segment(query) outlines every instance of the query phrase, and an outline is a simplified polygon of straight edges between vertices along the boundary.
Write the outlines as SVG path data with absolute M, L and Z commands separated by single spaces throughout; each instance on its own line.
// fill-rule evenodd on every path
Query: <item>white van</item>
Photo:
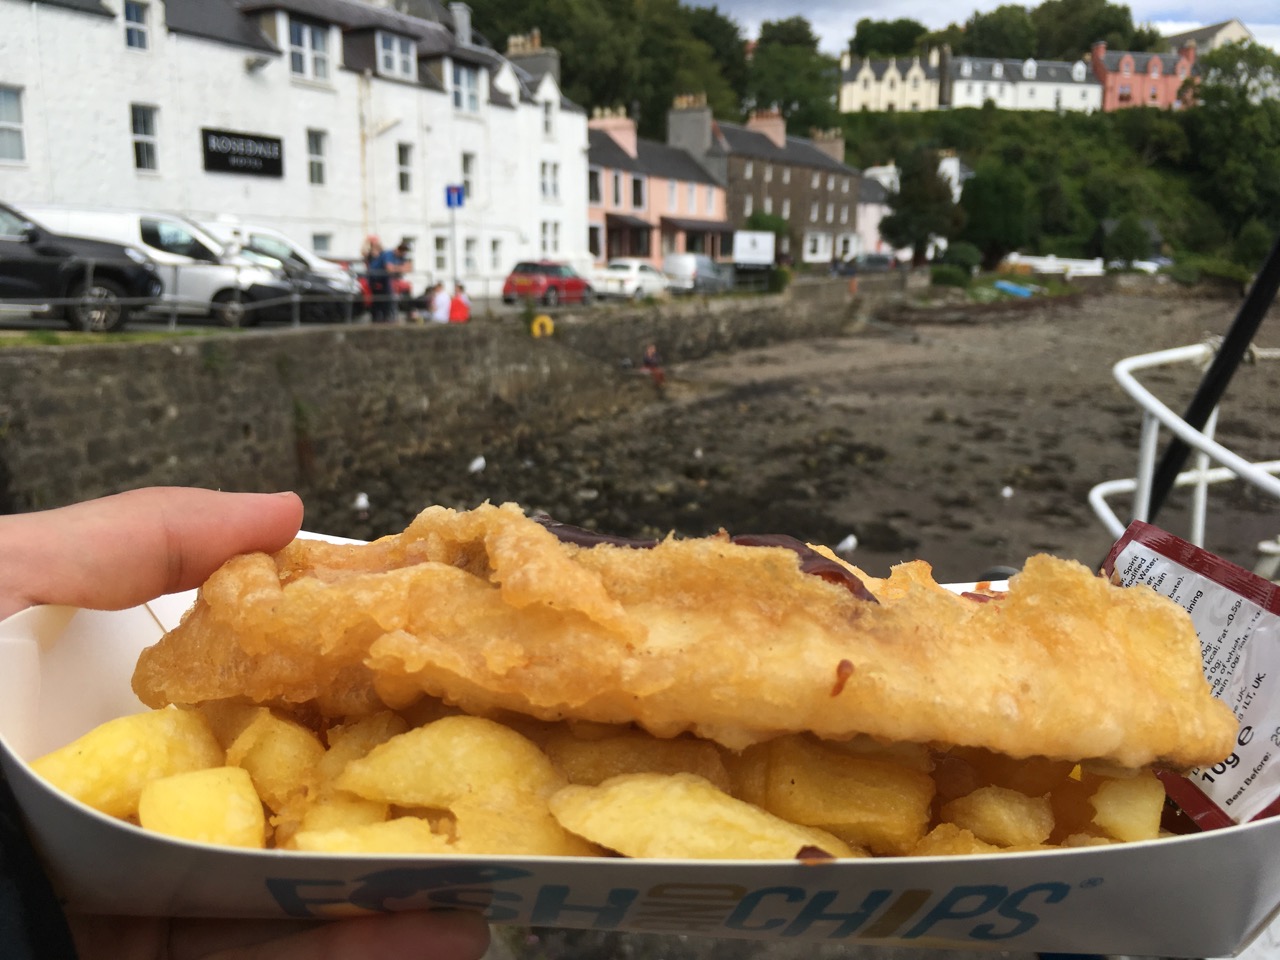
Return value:
M 354 274 L 339 264 L 324 258 L 303 246 L 279 230 L 258 224 L 244 222 L 232 217 L 220 217 L 214 220 L 201 220 L 197 223 L 223 245 L 236 245 L 243 254 L 265 257 L 272 263 L 278 263 L 299 289 L 302 300 L 302 319 L 341 321 L 350 319 L 355 305 L 361 294 L 361 287 Z
M 732 289 L 732 284 L 727 267 L 723 269 L 707 255 L 696 253 L 670 253 L 663 258 L 663 272 L 669 280 L 669 289 L 674 293 L 690 294 L 695 293 L 705 294 L 726 292 Z
M 252 325 L 264 319 L 287 320 L 291 315 L 292 286 L 284 271 L 240 255 L 236 248 L 225 245 L 193 222 L 175 214 L 83 209 L 23 203 L 22 211 L 60 234 L 139 245 L 155 262 L 164 288 L 160 302 L 152 310 L 157 313 L 212 317 L 225 326 Z

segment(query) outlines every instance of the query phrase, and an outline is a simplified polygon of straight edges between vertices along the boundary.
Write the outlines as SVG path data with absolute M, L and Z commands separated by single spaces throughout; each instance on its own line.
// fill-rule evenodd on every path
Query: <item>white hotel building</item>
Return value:
M 548 257 L 587 265 L 587 115 L 560 94 L 553 54 L 525 41 L 508 59 L 472 31 L 466 4 L 434 5 L 435 19 L 414 18 L 362 0 L 0 0 L 0 199 L 11 203 L 179 212 L 202 220 L 228 216 L 281 229 L 318 252 L 337 258 L 356 258 L 367 234 L 379 234 L 388 248 L 406 237 L 414 243 L 415 284 L 458 276 L 475 292 L 494 294 L 517 259 Z M 462 206 L 448 205 L 446 187 L 465 187 Z

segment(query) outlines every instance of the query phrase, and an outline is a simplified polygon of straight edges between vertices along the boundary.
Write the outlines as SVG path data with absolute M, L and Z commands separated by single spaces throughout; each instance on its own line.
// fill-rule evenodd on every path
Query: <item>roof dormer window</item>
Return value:
M 1077 61 L 1072 67 L 1072 79 L 1077 82 L 1082 82 L 1085 78 L 1085 66 L 1083 62 Z
M 453 66 L 453 86 L 452 95 L 455 109 L 471 113 L 479 113 L 480 95 L 480 72 L 477 67 L 455 62 Z
M 961 61 L 960 68 L 961 76 L 966 78 L 972 76 L 972 62 L 966 59 Z
M 293 76 L 319 81 L 329 81 L 328 31 L 327 27 L 316 25 L 290 17 L 289 24 L 290 48 L 290 69 Z
M 1028 58 L 1023 65 L 1023 71 L 1024 77 L 1028 80 L 1032 80 L 1036 79 L 1036 75 L 1037 65 L 1035 60 Z
M 997 62 L 992 65 L 992 74 L 993 78 L 999 79 L 1003 77 L 1003 64 Z
M 1159 59 L 1153 58 L 1149 68 L 1149 72 L 1152 77 L 1159 77 L 1161 73 L 1161 64 Z
M 406 37 L 379 31 L 377 35 L 378 59 L 378 71 L 383 76 L 412 81 L 416 79 L 416 57 L 415 46 L 412 40 Z

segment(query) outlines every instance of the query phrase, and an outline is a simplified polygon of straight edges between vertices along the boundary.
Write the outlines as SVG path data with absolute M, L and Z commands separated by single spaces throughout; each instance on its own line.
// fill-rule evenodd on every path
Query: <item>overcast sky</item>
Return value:
M 953 0 L 894 0 L 893 4 L 879 0 L 685 0 L 697 6 L 714 6 L 737 21 L 748 38 L 756 37 L 761 21 L 785 19 L 797 15 L 806 16 L 820 38 L 822 51 L 836 56 L 852 37 L 857 21 L 864 18 L 879 20 L 914 19 L 932 29 L 939 29 L 953 22 L 963 23 L 973 11 L 987 12 L 1010 0 L 970 0 L 966 3 L 957 3 Z M 1236 0 L 1228 6 L 1209 0 L 1133 0 L 1128 4 L 1136 24 L 1149 24 L 1168 35 L 1233 18 L 1240 19 L 1253 33 L 1257 41 L 1280 51 L 1280 2 L 1276 0 Z

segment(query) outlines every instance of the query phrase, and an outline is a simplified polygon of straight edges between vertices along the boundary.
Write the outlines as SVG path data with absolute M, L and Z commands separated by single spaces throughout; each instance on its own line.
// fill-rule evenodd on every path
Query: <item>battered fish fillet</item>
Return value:
M 939 587 L 923 561 L 898 565 L 885 580 L 859 574 L 879 603 L 801 569 L 798 553 L 782 547 L 738 545 L 725 536 L 665 540 L 651 549 L 566 543 L 511 503 L 463 512 L 428 507 L 403 533 L 360 546 L 298 540 L 277 554 L 237 556 L 210 577 L 181 624 L 141 656 L 133 679 L 134 691 L 150 707 L 243 697 L 334 717 L 358 716 L 388 706 L 398 710 L 429 694 L 482 717 L 504 709 L 546 720 L 569 718 L 638 725 L 663 738 L 689 731 L 735 750 L 789 732 L 808 731 L 831 740 L 863 733 L 893 740 L 983 747 L 1017 757 L 1104 759 L 1130 768 L 1158 763 L 1181 769 L 1219 761 L 1232 750 L 1237 724 L 1230 710 L 1212 697 L 1202 672 L 1199 642 L 1183 610 L 1145 587 L 1116 587 L 1077 563 L 1041 556 L 1030 558 L 1001 599 L 981 603 Z

